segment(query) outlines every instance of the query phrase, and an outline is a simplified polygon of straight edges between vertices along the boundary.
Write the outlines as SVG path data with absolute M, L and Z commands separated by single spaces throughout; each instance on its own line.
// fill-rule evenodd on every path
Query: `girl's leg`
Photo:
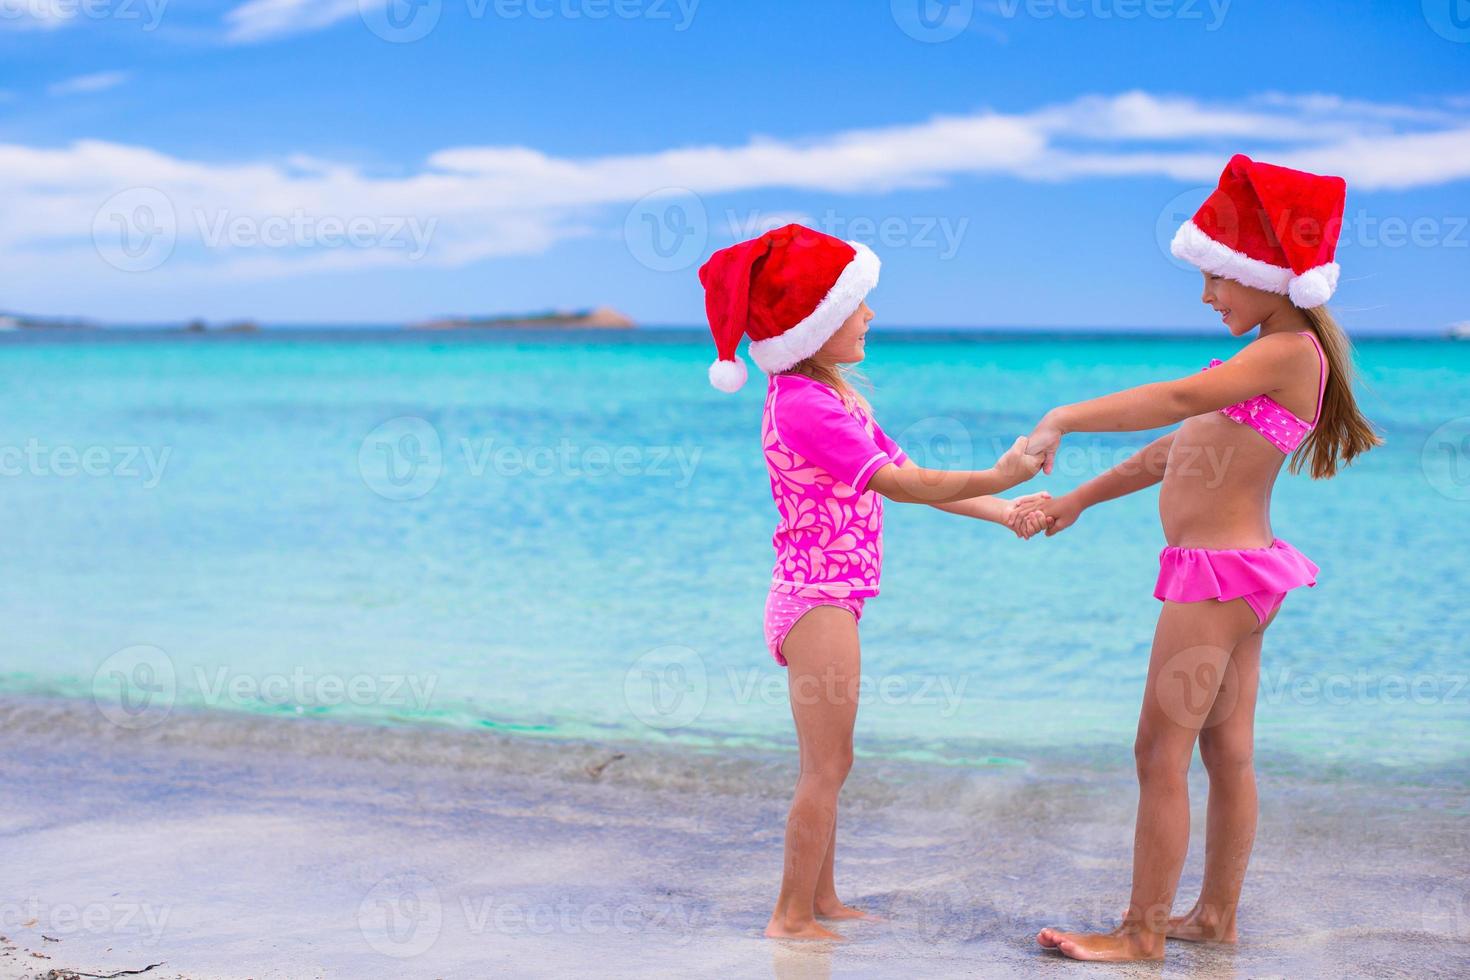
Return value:
M 860 909 L 846 905 L 838 898 L 834 880 L 835 846 L 837 835 L 837 822 L 834 817 L 833 831 L 826 856 L 819 874 L 817 889 L 814 902 L 815 913 L 819 918 L 838 919 L 855 919 L 876 920 L 876 917 Z
M 786 827 L 784 874 L 780 893 L 765 934 L 770 937 L 841 939 L 815 921 L 815 903 L 820 876 L 833 842 L 838 795 L 852 763 L 852 736 L 857 708 L 860 656 L 857 622 L 851 612 L 837 607 L 819 606 L 806 613 L 789 632 L 781 648 L 788 662 L 788 681 L 800 752 L 800 772 Z
M 1122 926 L 1108 934 L 1069 933 L 1049 928 L 1039 933 L 1038 942 L 1077 959 L 1128 960 L 1163 958 L 1166 928 L 1189 842 L 1189 809 L 1187 775 L 1196 737 L 1213 708 L 1233 650 L 1258 625 L 1254 614 L 1243 599 L 1227 602 L 1165 603 L 1157 626 L 1135 747 L 1140 792 L 1134 849 L 1132 897 Z
M 1255 835 L 1257 816 L 1257 794 L 1253 762 L 1254 722 L 1263 637 L 1270 620 L 1240 642 L 1231 656 L 1231 668 L 1199 739 L 1200 755 L 1209 776 L 1205 868 L 1200 898 L 1189 914 L 1169 921 L 1168 937 L 1191 941 L 1233 943 L 1237 941 L 1236 910 Z

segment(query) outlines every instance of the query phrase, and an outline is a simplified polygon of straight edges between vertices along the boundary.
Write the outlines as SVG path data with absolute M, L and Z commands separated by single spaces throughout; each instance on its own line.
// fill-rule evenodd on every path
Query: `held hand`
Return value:
M 998 459 L 993 468 L 1011 487 L 1024 482 L 1035 476 L 1042 469 L 1043 460 L 1041 456 L 1026 452 L 1026 437 L 1018 437 L 1011 447 Z
M 1046 536 L 1050 537 L 1073 525 L 1080 516 L 1082 509 L 1073 496 L 1069 494 L 1041 504 L 1035 512 L 1043 515 L 1047 521 Z
M 1043 470 L 1048 476 L 1052 473 L 1063 432 L 1053 419 L 1052 413 L 1048 413 L 1037 425 L 1026 441 L 1026 453 L 1043 457 Z
M 1008 501 L 1002 515 L 1002 522 L 1016 534 L 1019 539 L 1028 540 L 1038 532 L 1047 526 L 1047 519 L 1039 509 L 1042 504 L 1052 499 L 1048 492 L 1042 491 L 1037 493 L 1021 496 Z

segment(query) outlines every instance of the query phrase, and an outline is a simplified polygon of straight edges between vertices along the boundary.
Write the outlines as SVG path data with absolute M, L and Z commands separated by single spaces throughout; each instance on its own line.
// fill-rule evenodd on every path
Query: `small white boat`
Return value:
M 1450 326 L 1447 331 L 1447 336 L 1452 339 L 1461 340 L 1470 340 L 1470 321 L 1464 321 Z

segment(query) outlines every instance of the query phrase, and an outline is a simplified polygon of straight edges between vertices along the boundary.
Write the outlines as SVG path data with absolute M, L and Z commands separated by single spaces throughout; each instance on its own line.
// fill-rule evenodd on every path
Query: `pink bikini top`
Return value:
M 1316 414 L 1311 422 L 1305 421 L 1267 395 L 1263 394 L 1223 408 L 1219 411 L 1236 422 L 1253 428 L 1285 455 L 1294 452 L 1315 425 L 1320 416 L 1326 380 L 1325 358 L 1318 340 L 1311 332 L 1304 331 L 1300 334 L 1311 340 L 1319 358 L 1319 391 Z M 1204 371 L 1224 363 L 1218 359 L 1213 359 Z

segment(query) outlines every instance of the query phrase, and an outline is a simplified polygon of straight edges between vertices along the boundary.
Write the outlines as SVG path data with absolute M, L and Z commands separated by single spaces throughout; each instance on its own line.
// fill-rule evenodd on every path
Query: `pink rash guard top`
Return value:
M 861 598 L 878 594 L 881 569 L 883 500 L 867 486 L 874 472 L 886 464 L 901 465 L 908 457 L 867 412 L 855 405 L 850 411 L 833 388 L 802 375 L 778 374 L 770 377 L 763 415 L 762 438 L 773 498 L 780 517 L 773 539 L 776 556 L 772 590 L 808 597 Z

